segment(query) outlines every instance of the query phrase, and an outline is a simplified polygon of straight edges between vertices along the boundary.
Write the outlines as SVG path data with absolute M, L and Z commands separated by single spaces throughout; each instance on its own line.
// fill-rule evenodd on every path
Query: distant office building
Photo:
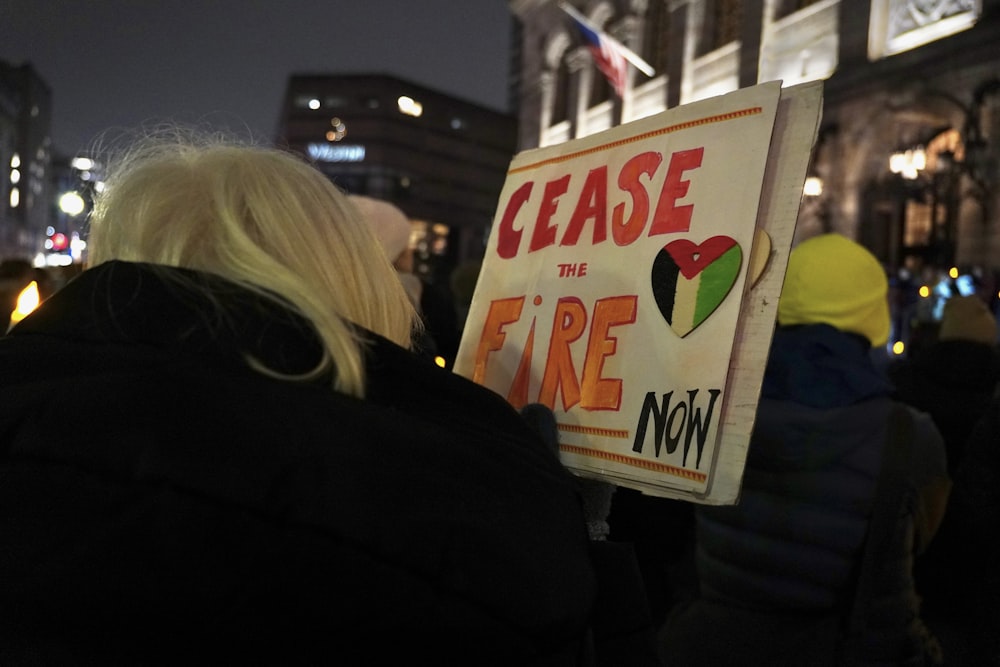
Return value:
M 481 257 L 516 142 L 516 118 L 391 76 L 377 75 L 293 75 L 289 79 L 282 107 L 276 143 L 308 157 L 338 186 L 353 194 L 362 194 L 394 202 L 415 222 L 413 240 L 419 270 L 430 280 L 443 279 L 458 262 Z
M 29 63 L 16 66 L 0 61 L 0 258 L 14 257 L 32 259 L 42 248 L 53 207 L 51 168 L 51 92 L 45 81 L 38 75 Z
M 798 238 L 835 230 L 863 242 L 891 269 L 904 268 L 920 275 L 958 265 L 1000 269 L 1000 0 L 642 0 L 571 0 L 570 4 L 592 24 L 623 43 L 655 69 L 651 77 L 630 65 L 623 95 L 614 95 L 559 0 L 508 0 L 523 49 L 518 76 L 519 150 L 561 143 L 678 106 L 766 81 L 781 80 L 785 86 L 822 80 L 825 109 L 797 230 Z

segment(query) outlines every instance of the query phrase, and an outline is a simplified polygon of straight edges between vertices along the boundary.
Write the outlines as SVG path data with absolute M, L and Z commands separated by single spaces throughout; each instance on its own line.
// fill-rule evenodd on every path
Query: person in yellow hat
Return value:
M 887 277 L 877 259 L 861 245 L 839 234 L 824 234 L 799 243 L 790 254 L 739 501 L 735 506 L 697 506 L 696 560 L 699 597 L 670 616 L 660 635 L 664 664 L 735 665 L 838 665 L 838 653 L 848 645 L 840 630 L 849 626 L 852 611 L 882 610 L 857 627 L 864 654 L 854 656 L 882 664 L 931 664 L 941 652 L 920 619 L 911 571 L 912 553 L 925 547 L 940 524 L 950 484 L 941 437 L 929 416 L 894 402 L 891 384 L 873 358 L 873 350 L 887 343 L 890 326 Z M 898 474 L 905 492 L 893 501 L 879 481 L 890 420 L 897 413 L 910 427 L 904 443 L 913 451 Z M 857 585 L 874 506 L 891 502 L 891 539 L 876 557 L 881 574 L 874 589 Z

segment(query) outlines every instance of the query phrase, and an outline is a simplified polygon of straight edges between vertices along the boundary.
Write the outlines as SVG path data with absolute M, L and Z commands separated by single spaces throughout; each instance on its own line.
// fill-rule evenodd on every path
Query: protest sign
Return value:
M 454 371 L 498 392 L 516 407 L 539 402 L 555 411 L 561 460 L 574 472 L 652 494 L 718 504 L 736 501 L 808 160 L 818 126 L 822 84 L 782 89 L 778 81 L 676 108 L 578 140 L 518 154 L 511 163 L 498 206 Z

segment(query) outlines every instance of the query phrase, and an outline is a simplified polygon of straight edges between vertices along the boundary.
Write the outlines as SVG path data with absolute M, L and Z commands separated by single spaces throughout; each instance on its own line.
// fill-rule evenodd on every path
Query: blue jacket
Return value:
M 800 617 L 844 612 L 853 598 L 855 577 L 872 508 L 891 406 L 891 386 L 872 360 L 866 339 L 822 325 L 777 329 L 768 363 L 739 502 L 732 506 L 700 506 L 696 508 L 697 530 L 696 561 L 702 598 L 727 607 Z M 881 580 L 873 605 L 878 609 L 874 622 L 882 628 L 906 633 L 919 616 L 911 571 L 914 552 L 925 546 L 941 521 L 948 485 L 944 449 L 940 435 L 927 415 L 911 410 L 914 438 L 907 496 Z M 886 642 L 903 641 L 899 634 Z

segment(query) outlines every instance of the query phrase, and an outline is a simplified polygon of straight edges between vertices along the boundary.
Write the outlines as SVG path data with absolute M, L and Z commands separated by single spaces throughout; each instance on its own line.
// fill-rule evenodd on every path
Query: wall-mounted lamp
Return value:
M 823 180 L 817 176 L 810 176 L 805 179 L 803 190 L 803 195 L 813 197 L 821 196 L 823 192 Z
M 902 178 L 913 180 L 918 178 L 921 171 L 926 168 L 926 153 L 924 147 L 920 146 L 914 148 L 897 151 L 890 156 L 889 163 L 890 171 L 895 174 L 899 174 Z

